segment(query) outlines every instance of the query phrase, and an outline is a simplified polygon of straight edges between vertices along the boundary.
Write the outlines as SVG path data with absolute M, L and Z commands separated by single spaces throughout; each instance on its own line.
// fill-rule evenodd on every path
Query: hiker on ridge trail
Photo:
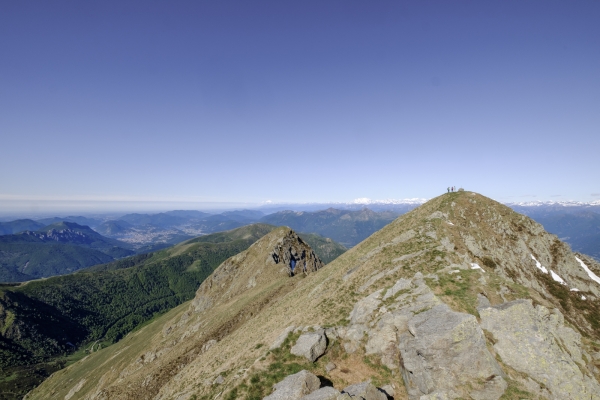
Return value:
M 448 194 L 450 191 L 450 187 L 448 187 L 447 190 Z

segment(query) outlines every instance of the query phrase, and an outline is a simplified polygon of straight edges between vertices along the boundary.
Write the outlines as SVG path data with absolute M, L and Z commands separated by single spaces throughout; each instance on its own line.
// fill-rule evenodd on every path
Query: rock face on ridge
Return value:
M 392 388 L 394 399 L 426 400 L 459 398 L 480 400 L 511 399 L 600 399 L 600 281 L 600 266 L 591 259 L 577 255 L 533 221 L 492 200 L 468 191 L 441 195 L 391 223 L 320 270 L 289 276 L 289 259 L 276 251 L 290 230 L 283 227 L 262 239 L 245 252 L 225 262 L 200 288 L 192 305 L 174 311 L 111 347 L 100 351 L 56 374 L 31 394 L 30 398 L 62 398 L 77 386 L 72 398 L 101 399 L 215 399 L 263 398 L 276 393 L 271 387 L 304 368 L 336 389 L 315 389 L 310 394 L 354 398 L 343 389 L 371 379 L 375 386 Z M 291 348 L 305 332 L 322 332 L 328 337 L 324 354 L 313 361 L 291 354 Z
M 293 230 L 284 227 L 277 229 L 275 233 L 269 234 L 251 247 L 251 251 L 241 253 L 227 260 L 208 278 L 204 281 L 198 290 L 192 306 L 196 312 L 203 311 L 217 302 L 229 299 L 270 280 L 275 276 L 284 276 L 307 275 L 316 271 L 323 267 L 323 263 L 310 247 Z M 252 264 L 255 268 L 248 268 Z
M 271 254 L 272 261 L 277 264 L 281 264 L 288 267 L 288 272 L 291 277 L 301 273 L 305 274 L 314 272 L 323 267 L 323 263 L 310 247 L 291 229 L 285 236 L 281 236 Z

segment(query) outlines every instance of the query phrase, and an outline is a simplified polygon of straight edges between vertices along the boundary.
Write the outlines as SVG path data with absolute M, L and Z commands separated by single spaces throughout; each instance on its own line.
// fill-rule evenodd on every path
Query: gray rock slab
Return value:
M 401 278 L 391 288 L 387 290 L 383 298 L 384 301 L 391 297 L 395 295 L 399 292 L 403 290 L 409 289 L 411 286 L 411 281 L 403 278 Z
M 318 389 L 320 385 L 320 381 L 318 377 L 306 370 L 303 370 L 295 374 L 287 376 L 285 379 L 273 386 L 275 390 L 271 395 L 265 397 L 263 400 L 298 400 Z
M 446 304 L 440 304 L 429 310 L 416 315 L 409 321 L 409 332 L 405 332 L 400 335 L 399 344 L 402 360 L 401 371 L 410 399 L 419 399 L 423 396 L 438 393 L 456 393 L 467 398 L 466 388 L 480 381 L 503 375 L 501 368 L 486 347 L 486 342 L 482 331 L 473 315 L 452 311 Z
M 350 314 L 350 324 L 363 324 L 368 322 L 371 320 L 373 312 L 378 309 L 381 302 L 381 294 L 384 289 L 381 289 L 360 300 L 356 303 L 353 309 Z
M 581 366 L 584 365 L 581 354 L 581 335 L 572 329 L 564 325 L 564 318 L 558 310 L 550 310 L 540 305 L 533 307 L 531 299 L 517 300 L 500 305 L 480 310 L 481 326 L 492 333 L 496 341 L 494 348 L 504 363 L 522 373 L 529 375 L 534 381 L 542 383 L 554 399 L 600 399 L 600 386 L 594 378 L 583 372 Z
M 486 296 L 483 295 L 478 293 L 477 296 L 478 301 L 477 310 L 483 309 L 486 308 L 491 307 L 491 304 L 489 300 Z
M 392 397 L 393 398 L 395 394 L 395 390 L 393 386 L 389 384 L 387 385 L 385 385 L 378 389 L 380 389 L 381 390 L 390 397 Z
M 323 329 L 313 332 L 303 334 L 299 337 L 295 345 L 291 348 L 290 352 L 295 355 L 304 357 L 310 361 L 313 362 L 325 352 L 327 343 L 327 340 Z
M 353 398 L 362 398 L 365 400 L 387 400 L 386 394 L 381 391 L 373 385 L 369 381 L 365 381 L 357 384 L 351 385 L 343 389 L 342 393 L 347 393 Z
M 341 393 L 333 387 L 323 387 L 301 398 L 301 400 L 337 400 Z

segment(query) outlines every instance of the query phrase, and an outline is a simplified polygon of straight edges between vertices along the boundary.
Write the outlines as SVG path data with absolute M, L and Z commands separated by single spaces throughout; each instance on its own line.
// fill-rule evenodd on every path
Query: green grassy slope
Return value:
M 263 224 L 254 224 L 233 231 L 204 236 L 201 241 L 190 241 L 153 254 L 136 256 L 96 267 L 73 274 L 28 282 L 19 286 L 7 285 L 0 287 L 0 378 L 0 392 L 22 393 L 45 377 L 41 374 L 34 382 L 30 379 L 43 365 L 49 372 L 61 367 L 62 356 L 95 341 L 102 341 L 105 345 L 114 342 L 152 318 L 192 298 L 200 283 L 224 260 L 244 250 L 275 227 Z

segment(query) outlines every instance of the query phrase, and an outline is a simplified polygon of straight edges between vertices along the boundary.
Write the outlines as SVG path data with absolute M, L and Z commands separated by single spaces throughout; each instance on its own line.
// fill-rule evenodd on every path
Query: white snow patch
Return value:
M 448 224 L 453 226 L 454 224 L 452 222 L 448 221 L 446 221 L 447 223 Z
M 581 291 L 579 289 L 575 288 L 571 288 L 570 291 L 575 291 L 576 292 Z
M 565 281 L 557 274 L 554 271 L 550 270 L 552 278 L 556 281 L 564 285 L 566 285 Z
M 483 271 L 484 273 L 485 271 L 476 263 L 471 263 L 471 269 L 479 269 Z
M 548 271 L 531 253 L 531 258 L 535 261 L 536 265 L 536 267 L 542 271 L 542 272 L 547 274 L 548 272 Z
M 577 257 L 575 257 L 581 266 L 586 272 L 591 279 L 600 284 L 600 278 L 592 272 L 582 260 Z
M 458 270 L 452 270 L 448 272 L 449 274 L 460 273 L 460 271 Z
M 583 294 L 581 297 L 582 300 L 586 300 L 586 298 Z

